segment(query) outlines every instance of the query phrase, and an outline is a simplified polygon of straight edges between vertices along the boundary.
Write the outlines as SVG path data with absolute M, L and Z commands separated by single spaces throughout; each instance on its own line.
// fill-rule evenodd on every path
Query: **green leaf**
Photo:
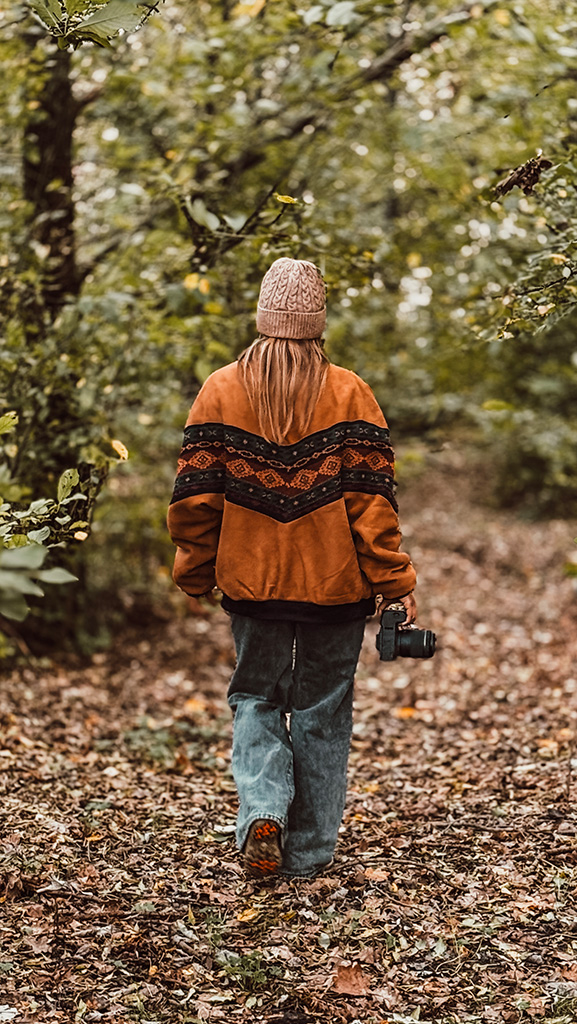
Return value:
M 75 502 L 81 500 L 88 500 L 88 496 L 81 492 L 76 492 L 70 495 L 63 500 L 62 504 L 66 504 L 71 502 Z
M 132 31 L 140 22 L 143 13 L 140 5 L 129 0 L 111 0 L 102 9 L 83 19 L 75 29 L 75 34 L 82 35 L 85 28 L 89 28 L 91 35 L 95 35 L 105 41 L 120 31 Z
M 28 544 L 27 546 L 7 550 L 3 550 L 0 554 L 0 567 L 3 569 L 26 569 L 30 570 L 39 569 L 43 564 L 47 554 L 47 549 L 38 544 Z
M 282 203 L 288 205 L 298 204 L 299 200 L 289 195 L 282 195 L 276 192 L 273 193 L 273 198 Z
M 302 16 L 304 24 L 308 26 L 312 24 L 323 20 L 324 14 L 324 7 L 317 4 L 305 11 Z
M 10 548 L 12 549 L 25 547 L 29 546 L 30 542 L 27 537 L 23 534 L 15 534 L 10 537 Z M 9 531 L 8 532 L 4 535 L 8 535 Z
M 515 407 L 512 404 L 500 399 L 489 399 L 482 403 L 482 409 L 486 411 L 493 411 L 497 412 L 502 411 L 513 411 Z
M 27 535 L 27 539 L 32 543 L 41 545 L 50 535 L 50 529 L 47 525 L 41 528 L 42 529 L 29 531 Z
M 55 508 L 55 503 L 49 499 L 37 499 L 31 503 L 28 511 L 21 514 L 25 516 L 31 515 L 36 516 L 43 515 L 48 513 Z
M 33 581 L 29 577 L 25 572 L 20 571 L 10 571 L 0 568 L 0 592 L 11 592 L 39 596 L 43 596 L 43 590 Z
M 63 584 L 73 582 L 77 582 L 78 578 L 63 568 L 55 567 L 46 570 L 42 570 L 35 574 L 37 579 L 44 583 L 55 584 Z
M 240 214 L 228 215 L 224 215 L 223 218 L 226 223 L 236 232 L 240 231 L 242 227 L 243 227 L 247 220 L 247 215 L 238 213 Z
M 90 5 L 90 0 L 65 0 L 66 9 L 69 17 L 87 10 Z
M 326 18 L 326 24 L 329 26 L 346 26 L 355 18 L 355 4 L 350 0 L 342 0 L 334 5 L 329 9 Z
M 14 429 L 18 422 L 18 415 L 16 411 L 11 411 L 0 417 L 0 435 L 10 432 Z
M 24 597 L 20 594 L 4 594 L 0 592 L 0 614 L 9 619 L 16 621 L 22 621 L 27 617 L 29 610 L 28 605 Z
M 213 213 L 208 210 L 202 200 L 197 198 L 190 204 L 190 200 L 186 200 L 186 206 L 191 216 L 198 224 L 207 228 L 212 231 L 217 230 L 220 224 L 219 218 Z
M 63 472 L 59 480 L 58 484 L 57 499 L 59 504 L 70 495 L 72 491 L 79 483 L 79 475 L 77 469 L 68 469 Z
M 80 41 L 90 41 L 101 47 L 111 49 L 113 48 L 107 37 L 101 35 L 98 30 L 92 31 L 86 28 L 81 34 L 73 33 L 66 37 L 65 44 L 66 46 L 70 41 L 74 42 L 76 48 Z
M 57 0 L 26 0 L 26 4 L 30 9 L 43 23 L 48 29 L 61 29 L 62 23 L 62 11 Z

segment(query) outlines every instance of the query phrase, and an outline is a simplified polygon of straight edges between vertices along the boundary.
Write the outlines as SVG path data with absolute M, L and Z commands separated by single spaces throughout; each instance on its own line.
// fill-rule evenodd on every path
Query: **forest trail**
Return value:
M 191 616 L 177 597 L 175 614 L 140 633 L 126 634 L 112 650 L 83 665 L 53 661 L 12 671 L 0 694 L 2 797 L 0 808 L 0 1020 L 112 1022 L 265 1021 L 286 1024 L 409 1021 L 445 1022 L 574 1021 L 577 1015 L 577 929 L 574 898 L 577 873 L 577 596 L 562 567 L 573 555 L 577 524 L 565 521 L 530 523 L 480 504 L 463 458 L 453 455 L 402 487 L 399 498 L 406 542 L 419 572 L 419 625 L 439 635 L 439 649 L 432 661 L 380 663 L 373 645 L 377 622 L 369 622 L 359 672 L 347 812 L 335 867 L 314 882 L 257 883 L 244 879 L 232 840 L 236 798 L 229 768 L 230 719 L 224 696 L 234 657 L 225 613 Z

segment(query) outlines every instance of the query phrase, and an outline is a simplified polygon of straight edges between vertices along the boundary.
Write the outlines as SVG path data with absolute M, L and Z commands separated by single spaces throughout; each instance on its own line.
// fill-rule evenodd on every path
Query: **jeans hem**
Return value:
M 332 867 L 334 863 L 334 859 L 331 860 L 315 868 L 311 872 L 297 870 L 291 871 L 285 868 L 281 868 L 279 875 L 286 878 L 298 880 L 299 879 L 304 879 L 309 880 L 315 878 Z

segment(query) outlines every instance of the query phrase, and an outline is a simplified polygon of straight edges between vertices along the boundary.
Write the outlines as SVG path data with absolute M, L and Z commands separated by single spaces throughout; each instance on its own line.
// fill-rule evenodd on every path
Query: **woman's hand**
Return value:
M 413 623 L 417 617 L 417 607 L 415 598 L 412 592 L 398 599 L 402 603 L 406 612 L 406 620 L 400 625 L 408 625 Z
M 404 626 L 412 624 L 417 619 L 417 606 L 413 591 L 405 596 L 392 599 L 384 599 L 382 603 L 377 610 L 380 612 L 384 611 L 389 605 L 399 603 L 403 605 L 406 613 L 406 619 L 399 625 Z

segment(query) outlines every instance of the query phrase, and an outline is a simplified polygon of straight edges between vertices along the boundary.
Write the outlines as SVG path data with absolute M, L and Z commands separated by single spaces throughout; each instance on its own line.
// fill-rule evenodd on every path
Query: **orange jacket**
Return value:
M 235 362 L 210 375 L 190 410 L 168 520 L 169 533 L 177 547 L 173 579 L 187 594 L 198 596 L 217 586 L 234 601 L 296 601 L 328 606 L 356 602 L 379 593 L 390 599 L 408 594 L 417 580 L 409 555 L 399 550 L 401 539 L 393 490 L 393 456 L 385 420 L 370 388 L 355 374 L 331 363 L 306 437 L 290 436 L 286 445 L 271 444 L 262 437 Z

